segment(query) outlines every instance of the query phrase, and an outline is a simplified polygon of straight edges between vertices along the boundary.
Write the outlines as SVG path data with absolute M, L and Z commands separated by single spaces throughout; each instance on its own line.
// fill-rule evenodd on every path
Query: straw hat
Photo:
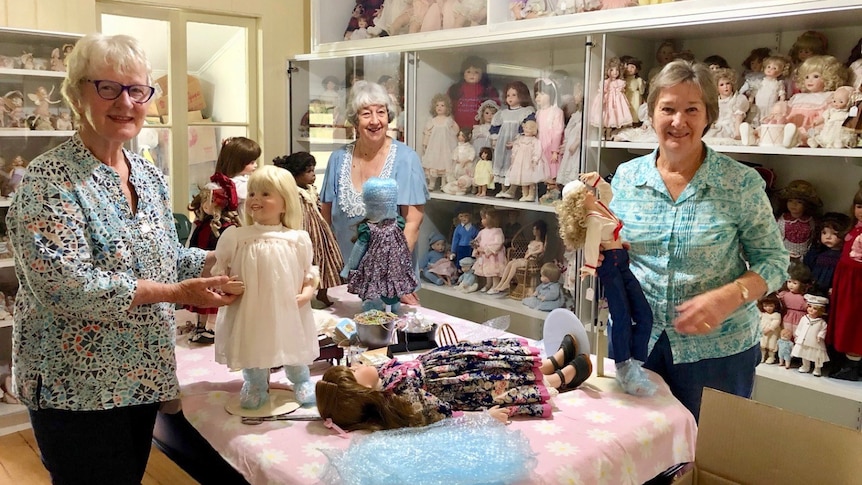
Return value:
M 822 201 L 817 194 L 815 188 L 810 182 L 803 180 L 794 180 L 785 187 L 777 192 L 778 197 L 785 200 L 794 199 L 799 199 L 815 207 L 822 207 Z

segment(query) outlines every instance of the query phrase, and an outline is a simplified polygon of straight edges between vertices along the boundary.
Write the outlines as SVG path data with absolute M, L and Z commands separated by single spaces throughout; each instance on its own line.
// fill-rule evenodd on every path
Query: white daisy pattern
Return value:
M 615 418 L 613 416 L 607 413 L 600 411 L 590 411 L 585 414 L 585 418 L 590 422 L 598 424 L 606 424 L 612 422 Z
M 323 440 L 315 440 L 304 444 L 301 448 L 304 455 L 311 457 L 317 457 L 322 456 L 321 448 L 329 448 Z
M 250 445 L 267 445 L 272 442 L 271 438 L 266 435 L 262 434 L 246 434 L 239 437 L 239 440 Z
M 581 477 L 579 473 L 570 466 L 566 466 L 558 469 L 556 476 L 557 479 L 555 483 L 562 485 L 587 485 L 585 481 Z
M 572 456 L 579 452 L 579 448 L 577 446 L 567 442 L 561 441 L 555 441 L 546 443 L 545 448 L 547 451 L 555 456 Z
M 617 434 L 611 431 L 597 428 L 587 430 L 587 436 L 596 441 L 600 443 L 607 443 L 615 441 L 617 438 Z
M 286 461 L 288 457 L 284 452 L 278 449 L 270 448 L 266 448 L 257 455 L 260 467 L 264 469 L 276 466 Z
M 643 458 L 648 458 L 652 455 L 653 447 L 653 435 L 651 431 L 643 427 L 639 427 L 633 431 L 639 447 L 639 450 Z
M 301 465 L 298 469 L 299 474 L 304 478 L 311 480 L 318 478 L 324 466 L 324 462 L 309 462 Z
M 647 419 L 652 422 L 657 431 L 664 432 L 669 430 L 671 424 L 668 420 L 666 414 L 662 412 L 652 411 L 647 414 Z
M 551 421 L 547 420 L 539 420 L 534 422 L 535 424 L 532 425 L 532 429 L 542 435 L 553 436 L 562 433 L 564 430 L 557 424 Z

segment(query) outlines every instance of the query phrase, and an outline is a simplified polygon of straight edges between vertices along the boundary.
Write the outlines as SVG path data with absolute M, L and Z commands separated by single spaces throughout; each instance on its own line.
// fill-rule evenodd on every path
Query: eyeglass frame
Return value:
M 102 99 L 110 101 L 116 100 L 121 96 L 123 92 L 126 92 L 132 102 L 139 104 L 144 104 L 151 100 L 156 91 L 154 86 L 140 84 L 124 85 L 116 81 L 110 80 L 96 80 L 87 78 L 81 81 L 92 83 L 96 90 L 97 95 Z M 121 88 L 116 97 L 110 98 L 105 97 L 100 91 L 99 88 L 100 83 L 112 83 L 117 85 Z M 141 87 L 150 88 L 150 93 L 145 100 L 140 101 L 136 100 L 132 97 L 130 89 L 136 87 L 140 88 Z

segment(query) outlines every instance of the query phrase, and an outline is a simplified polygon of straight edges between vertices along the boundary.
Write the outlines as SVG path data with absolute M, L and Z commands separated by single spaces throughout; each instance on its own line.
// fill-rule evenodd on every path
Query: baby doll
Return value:
M 547 223 L 541 220 L 537 220 L 532 226 L 533 240 L 528 244 L 523 257 L 510 260 L 506 265 L 501 276 L 499 283 L 486 292 L 490 295 L 509 291 L 511 282 L 515 277 L 518 270 L 526 268 L 529 260 L 535 260 L 541 258 L 545 250 L 547 231 Z
M 791 63 L 791 72 L 787 91 L 790 96 L 803 92 L 799 83 L 797 71 L 800 66 L 808 59 L 814 56 L 827 55 L 828 42 L 827 38 L 822 33 L 815 31 L 806 31 L 797 38 L 788 53 Z
M 613 56 L 605 65 L 605 79 L 590 108 L 590 125 L 603 128 L 603 139 L 611 141 L 613 129 L 630 126 L 633 121 L 631 113 L 632 109 L 625 95 L 626 81 L 621 78 L 622 64 L 619 58 Z
M 466 257 L 459 260 L 461 274 L 458 279 L 456 289 L 465 293 L 471 293 L 478 290 L 478 279 L 473 270 L 473 266 L 475 262 L 475 259 L 471 257 Z
M 235 277 L 241 282 L 239 291 L 226 290 L 231 293 L 244 295 L 229 306 L 220 308 L 217 318 L 215 360 L 231 369 L 242 369 L 244 383 L 240 395 L 240 405 L 247 409 L 259 409 L 268 400 L 270 368 L 282 366 L 293 385 L 296 398 L 301 404 L 314 402 L 314 387 L 310 380 L 308 367 L 319 355 L 318 334 L 310 303 L 318 282 L 317 268 L 312 264 L 313 250 L 311 239 L 302 228 L 302 212 L 294 178 L 289 172 L 273 166 L 264 166 L 249 178 L 245 226 L 230 228 L 222 233 L 215 250 L 216 261 L 211 274 Z
M 862 281 L 862 263 L 850 257 L 853 242 L 862 234 L 862 182 L 854 195 L 850 209 L 853 225 L 844 238 L 844 246 L 841 257 L 835 269 L 832 292 L 830 296 L 831 304 L 827 334 L 827 343 L 846 356 L 846 361 L 838 371 L 831 373 L 830 377 L 843 380 L 859 381 L 862 377 L 862 332 L 860 332 L 859 317 L 862 313 L 862 298 L 860 298 L 860 281 Z
M 475 150 L 470 143 L 471 131 L 469 128 L 461 128 L 457 134 L 458 143 L 451 155 L 452 159 L 452 169 L 446 175 L 447 183 L 441 188 L 442 192 L 452 195 L 464 195 L 470 190 L 473 184 L 473 177 L 474 171 L 473 164 L 476 154 Z
M 630 56 L 623 56 L 620 58 L 624 68 L 624 78 L 626 82 L 625 94 L 631 108 L 632 124 L 636 126 L 640 125 L 641 120 L 638 115 L 638 109 L 643 102 L 646 89 L 646 82 L 639 74 L 642 67 L 642 62 L 637 58 Z
M 485 100 L 479 107 L 474 118 L 477 123 L 473 125 L 472 133 L 471 137 L 473 146 L 477 153 L 483 148 L 492 146 L 490 138 L 490 133 L 491 123 L 495 115 L 500 109 L 499 105 L 493 100 Z
M 844 236 L 850 228 L 851 223 L 850 219 L 846 214 L 834 212 L 828 212 L 819 220 L 819 238 L 813 242 L 811 247 L 804 257 L 803 262 L 811 272 L 816 291 L 820 294 L 830 295 L 835 268 L 839 260 L 844 242 Z
M 403 231 L 405 221 L 397 212 L 397 182 L 393 179 L 371 178 L 362 186 L 362 196 L 366 211 L 366 218 L 358 225 L 358 236 L 342 275 L 348 279 L 348 292 L 358 295 L 363 302 L 363 310 L 384 309 L 388 312 L 395 308 L 401 297 L 414 291 L 418 286 L 409 249 Z
M 479 159 L 474 168 L 474 176 L 473 183 L 478 189 L 477 196 L 482 197 L 487 196 L 487 189 L 494 189 L 493 164 L 492 166 L 493 150 L 491 147 L 484 147 L 479 150 Z
M 784 242 L 785 247 L 789 250 L 791 259 L 801 259 L 809 249 L 814 234 L 815 224 L 815 217 L 822 206 L 822 202 L 812 184 L 804 180 L 796 180 L 791 182 L 777 194 L 779 205 L 785 211 L 776 219 Z
M 611 330 L 611 340 L 616 368 L 616 379 L 627 393 L 640 396 L 653 395 L 657 388 L 649 379 L 641 367 L 647 356 L 647 349 L 653 322 L 652 311 L 637 280 L 630 270 L 628 253 L 619 237 L 622 222 L 607 206 L 613 196 L 610 185 L 595 172 L 581 174 L 579 180 L 568 182 L 563 191 L 563 201 L 557 208 L 561 236 L 566 247 L 572 249 L 583 248 L 583 265 L 579 271 L 581 278 L 598 275 L 604 289 L 613 323 Z M 604 256 L 603 263 L 598 267 L 599 252 Z M 592 193 L 592 187 L 598 191 L 598 198 Z
M 742 63 L 744 69 L 741 80 L 742 86 L 739 90 L 740 94 L 746 95 L 751 105 L 746 121 L 752 123 L 759 119 L 759 114 L 754 100 L 757 93 L 764 78 L 763 65 L 765 59 L 769 57 L 771 53 L 771 49 L 767 47 L 754 48 L 749 55 Z
M 487 106 L 485 102 L 491 102 L 495 113 L 499 108 L 499 92 L 493 86 L 486 72 L 487 66 L 487 60 L 477 56 L 469 56 L 462 62 L 460 71 L 463 78 L 450 86 L 447 92 L 452 104 L 452 115 L 459 128 L 472 128 L 476 122 L 490 124 L 490 119 L 485 120 L 482 107 Z
M 825 297 L 808 294 L 803 296 L 807 304 L 806 315 L 801 318 L 794 335 L 795 344 L 790 356 L 802 358 L 802 366 L 797 370 L 801 373 L 810 372 L 813 363 L 813 376 L 821 377 L 821 369 L 824 362 L 828 362 L 829 358 L 827 354 L 825 341 L 826 335 L 826 321 L 822 318 L 829 300 Z
M 787 116 L 787 121 L 794 124 L 797 128 L 800 143 L 807 144 L 810 130 L 823 123 L 823 112 L 829 107 L 829 99 L 833 91 L 847 83 L 848 75 L 847 69 L 834 56 L 811 56 L 799 66 L 796 80 L 801 92 L 792 96 L 788 103 L 790 110 Z
M 506 179 L 512 186 L 522 186 L 522 196 L 519 200 L 523 202 L 537 201 L 537 183 L 544 181 L 548 178 L 548 168 L 542 157 L 542 148 L 541 143 L 537 136 L 538 128 L 536 121 L 529 117 L 523 124 L 523 134 L 519 136 L 513 141 L 511 150 L 512 156 L 511 164 Z
M 444 237 L 438 233 L 434 233 L 429 238 L 430 249 L 423 259 L 420 265 L 422 276 L 432 283 L 439 286 L 445 285 L 450 286 L 452 277 L 456 275 L 456 269 L 446 250 L 446 245 Z
M 472 255 L 475 259 L 473 270 L 476 276 L 485 277 L 485 286 L 479 291 L 486 292 L 499 284 L 501 275 L 507 263 L 504 244 L 505 238 L 503 231 L 500 227 L 499 213 L 491 207 L 483 207 L 480 211 L 482 228 L 472 243 L 474 249 Z
M 537 109 L 535 115 L 538 131 L 538 136 L 541 146 L 543 163 L 548 167 L 548 179 L 555 181 L 560 163 L 560 151 L 565 122 L 563 111 L 559 106 L 559 99 L 556 85 L 551 79 L 544 78 L 536 80 L 534 87 L 534 96 Z
M 709 138 L 728 139 L 734 140 L 740 138 L 740 126 L 745 119 L 749 106 L 749 100 L 743 95 L 735 92 L 736 74 L 732 69 L 723 69 L 716 70 L 713 75 L 719 94 L 719 115 L 705 136 Z
M 772 364 L 776 363 L 776 354 L 778 347 L 779 334 L 781 330 L 781 302 L 776 293 L 771 293 L 758 300 L 757 305 L 761 313 L 760 327 L 761 335 L 760 341 L 761 357 L 761 363 Z
M 564 300 L 562 290 L 559 281 L 561 272 L 559 267 L 554 263 L 546 263 L 540 268 L 541 281 L 532 296 L 525 298 L 522 303 L 526 306 L 530 308 L 542 311 L 550 311 L 563 306 Z
M 850 54 L 845 64 L 850 72 L 850 83 L 856 91 L 862 90 L 862 38 L 860 38 L 851 50 Z
M 798 262 L 792 262 L 788 269 L 788 278 L 781 290 L 777 293 L 785 311 L 782 321 L 782 328 L 789 329 L 795 336 L 795 331 L 800 320 L 805 314 L 806 306 L 804 296 L 811 286 L 811 274 L 807 267 Z
M 454 254 L 454 259 L 459 261 L 466 257 L 470 257 L 473 251 L 472 242 L 478 234 L 479 230 L 472 222 L 473 215 L 466 207 L 466 206 L 458 209 L 457 219 L 451 243 L 451 248 Z
M 562 149 L 560 167 L 558 172 L 556 181 L 557 185 L 563 185 L 577 179 L 580 164 L 583 112 L 582 114 L 583 92 L 576 88 L 573 98 L 574 110 L 566 125 L 564 132 L 564 145 Z
M 506 183 L 506 176 L 511 165 L 512 153 L 512 143 L 519 133 L 520 126 L 529 115 L 535 112 L 535 108 L 527 86 L 522 81 L 514 81 L 507 84 L 504 90 L 505 96 L 505 106 L 494 115 L 490 128 L 491 142 L 494 149 L 493 167 L 494 183 Z M 517 189 L 517 185 L 506 185 L 507 190 L 498 193 L 496 197 L 513 198 Z
M 792 334 L 791 330 L 787 329 L 782 329 L 780 332 L 780 337 L 778 343 L 778 364 L 789 370 L 791 363 L 791 355 L 793 347 Z
M 432 117 L 426 122 L 424 130 L 422 164 L 425 170 L 426 177 L 429 191 L 433 191 L 437 186 L 437 180 L 444 177 L 451 168 L 450 160 L 452 159 L 452 154 L 458 143 L 457 137 L 459 129 L 451 115 L 451 107 L 449 99 L 445 94 L 436 94 L 432 100 L 430 113 Z
M 763 60 L 763 77 L 758 88 L 753 97 L 755 106 L 760 117 L 755 122 L 755 127 L 761 123 L 763 119 L 772 113 L 772 107 L 776 102 L 787 100 L 785 85 L 783 78 L 789 74 L 790 64 L 788 59 L 782 56 L 769 56 Z
M 829 107 L 821 113 L 823 124 L 814 128 L 814 135 L 808 138 L 808 145 L 813 148 L 819 147 L 830 148 L 855 148 L 855 133 L 844 129 L 843 125 L 849 114 L 849 109 L 858 97 L 852 86 L 841 86 L 831 93 L 829 100 Z

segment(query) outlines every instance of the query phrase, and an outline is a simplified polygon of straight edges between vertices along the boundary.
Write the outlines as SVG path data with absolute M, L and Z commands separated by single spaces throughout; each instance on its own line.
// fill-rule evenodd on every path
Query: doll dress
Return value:
M 422 167 L 429 171 L 431 176 L 444 176 L 450 169 L 453 151 L 456 147 L 458 142 L 457 137 L 458 127 L 453 118 L 446 116 L 442 117 L 436 116 L 428 120 L 425 126 L 424 135 L 427 142 L 424 153 L 422 156 Z
M 601 126 L 605 128 L 618 128 L 628 126 L 633 122 L 628 100 L 625 95 L 625 90 L 626 82 L 621 79 L 605 79 L 603 85 L 604 89 L 600 96 L 596 96 L 591 105 L 590 116 L 591 125 L 596 127 Z
M 830 360 L 827 354 L 824 340 L 826 335 L 826 321 L 822 318 L 812 318 L 806 314 L 800 321 L 796 331 L 796 342 L 791 352 L 791 356 L 800 358 L 813 362 L 816 368 L 821 367 L 824 363 Z M 818 343 L 818 338 L 821 339 Z
M 803 294 L 792 293 L 786 290 L 782 290 L 777 295 L 784 305 L 786 309 L 782 322 L 782 328 L 788 329 L 795 333 L 796 328 L 802 317 L 806 315 L 807 304 Z
M 476 244 L 476 249 L 474 250 L 475 260 L 473 267 L 474 274 L 478 276 L 491 277 L 501 276 L 505 268 L 507 261 L 505 253 L 504 243 L 505 237 L 501 228 L 486 228 L 481 230 L 474 240 Z
M 579 173 L 582 120 L 582 111 L 575 111 L 571 116 L 564 130 L 564 144 L 560 155 L 561 163 L 556 178 L 557 184 L 564 185 L 569 182 L 577 179 Z M 575 147 L 573 151 L 571 147 Z
M 816 124 L 822 121 L 822 114 L 827 108 L 832 91 L 828 92 L 812 93 L 799 93 L 794 95 L 788 103 L 790 110 L 787 116 L 787 121 L 796 125 L 798 130 L 806 132 Z
M 754 98 L 754 103 L 760 116 L 757 121 L 758 125 L 761 120 L 771 115 L 772 107 L 784 94 L 784 85 L 783 81 L 773 78 L 764 77 L 762 80 Z
M 645 81 L 639 76 L 630 76 L 625 77 L 626 85 L 625 93 L 631 109 L 632 121 L 634 123 L 638 123 L 641 121 L 638 116 L 637 112 L 640 106 L 643 102 L 643 95 L 645 91 Z
M 478 186 L 487 185 L 489 189 L 494 189 L 493 171 L 492 162 L 489 160 L 479 159 L 474 168 L 474 185 Z
M 820 145 L 826 148 L 843 148 L 846 146 L 844 142 L 845 137 L 844 132 L 843 125 L 848 116 L 849 111 L 846 109 L 827 108 L 822 114 L 822 118 L 824 122 L 821 131 L 815 137 Z
M 857 223 L 845 237 L 840 259 L 834 273 L 832 293 L 830 297 L 829 316 L 826 343 L 833 345 L 837 352 L 862 354 L 862 327 L 859 323 L 859 316 L 862 312 L 862 299 L 859 294 L 862 287 L 862 264 L 849 256 L 853 242 L 862 232 L 862 223 Z
M 491 123 L 485 124 L 477 124 L 473 126 L 471 140 L 472 145 L 474 148 L 477 155 L 479 155 L 481 148 L 488 147 L 492 147 L 490 136 L 490 131 Z
M 511 165 L 506 178 L 507 183 L 514 185 L 527 185 L 539 183 L 547 179 L 549 170 L 547 165 L 542 158 L 542 148 L 540 140 L 534 136 L 530 136 L 520 135 L 514 142 L 511 150 L 512 154 Z
M 548 169 L 548 175 L 546 178 L 552 179 L 556 178 L 560 164 L 561 156 L 557 153 L 557 159 L 553 160 L 553 153 L 561 150 L 563 133 L 565 128 L 564 114 L 561 108 L 554 106 L 550 106 L 546 108 L 538 109 L 536 113 L 536 120 L 538 128 L 538 138 L 541 144 L 542 158 Z
M 320 275 L 320 289 L 326 289 L 341 285 L 342 280 L 339 274 L 344 265 L 343 259 L 330 225 L 326 223 L 319 211 L 318 205 L 319 201 L 314 185 L 309 185 L 308 189 L 298 187 L 303 214 L 303 230 L 307 231 L 313 242 L 313 264 L 318 267 Z
M 194 222 L 195 227 L 189 238 L 189 247 L 194 247 L 210 251 L 215 249 L 218 239 L 213 233 L 212 228 L 210 224 L 213 218 L 212 215 L 206 214 L 204 218 Z M 200 315 L 218 314 L 218 308 L 203 308 L 190 305 L 184 305 L 184 309 Z M 220 235 L 225 230 L 233 225 L 226 220 L 220 231 Z
M 367 238 L 367 249 L 356 269 L 349 272 L 348 292 L 359 296 L 363 301 L 376 300 L 382 297 L 395 298 L 413 292 L 418 286 L 411 257 L 403 231 L 403 221 L 400 217 L 374 223 L 369 221 L 360 224 L 358 231 L 360 240 Z
M 312 363 L 319 355 L 316 326 L 310 303 L 298 307 L 296 297 L 301 291 L 303 284 L 318 277 L 317 268 L 312 265 L 313 251 L 310 237 L 305 231 L 289 229 L 281 225 L 255 225 L 230 228 L 222 233 L 216 248 L 216 262 L 212 271 L 213 275 L 239 276 L 245 285 L 245 291 L 234 303 L 219 309 L 216 325 L 215 360 L 233 370 L 252 368 L 269 368 L 290 365 L 306 365 Z
M 718 117 L 708 132 L 704 137 L 734 139 L 737 137 L 736 121 L 734 119 L 734 115 L 743 115 L 743 122 L 745 118 L 744 115 L 749 111 L 749 101 L 743 94 L 733 94 L 725 98 L 719 97 L 718 101 L 719 107 L 719 112 Z
M 500 110 L 495 114 L 491 124 L 492 137 L 496 137 L 496 139 L 492 139 L 494 144 L 493 163 L 492 163 L 495 182 L 503 183 L 511 165 L 512 150 L 505 145 L 512 142 L 518 137 L 521 124 L 526 117 L 535 112 L 535 110 L 531 105 L 526 107 L 510 108 L 506 107 Z
M 777 220 L 778 227 L 784 244 L 787 250 L 804 257 L 810 247 L 812 235 L 815 229 L 814 225 L 814 221 L 811 216 L 795 219 L 788 213 L 783 213 Z

